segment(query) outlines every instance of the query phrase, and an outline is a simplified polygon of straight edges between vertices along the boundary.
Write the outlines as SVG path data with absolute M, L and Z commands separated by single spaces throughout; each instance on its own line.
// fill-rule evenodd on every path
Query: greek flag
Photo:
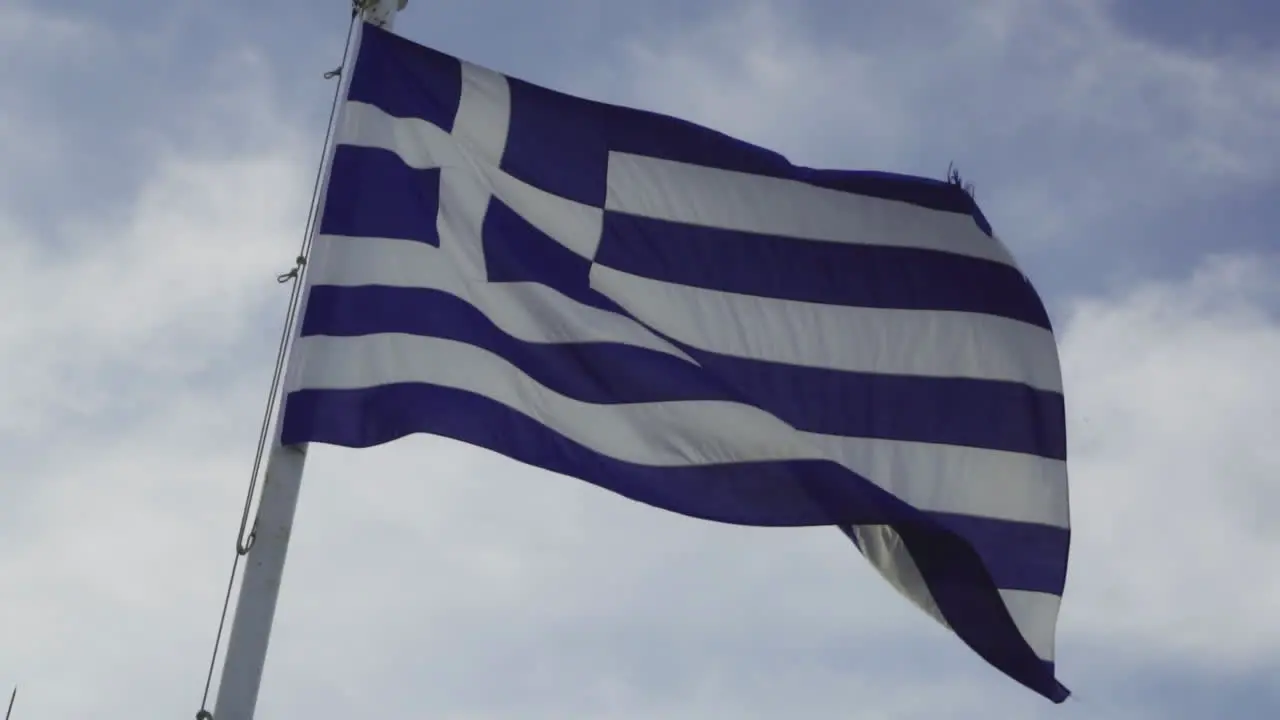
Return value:
M 281 441 L 367 448 L 418 432 L 455 438 L 667 510 L 714 521 L 761 526 L 836 526 L 891 583 L 1001 671 L 1056 702 L 1068 696 L 1053 670 L 1055 627 L 1068 559 L 1069 527 L 1063 387 L 1055 341 L 1045 307 L 968 194 L 951 183 L 884 173 L 798 168 L 778 154 L 671 117 L 574 98 L 436 52 L 367 25 L 340 117 L 323 210 L 306 275 L 304 309 L 287 379 Z

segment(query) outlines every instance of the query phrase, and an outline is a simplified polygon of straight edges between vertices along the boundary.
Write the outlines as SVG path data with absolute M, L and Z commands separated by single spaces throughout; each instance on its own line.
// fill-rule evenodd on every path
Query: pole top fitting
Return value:
M 366 21 L 378 27 L 389 27 L 396 13 L 404 9 L 407 5 L 408 0 L 359 0 L 359 7 L 362 12 Z

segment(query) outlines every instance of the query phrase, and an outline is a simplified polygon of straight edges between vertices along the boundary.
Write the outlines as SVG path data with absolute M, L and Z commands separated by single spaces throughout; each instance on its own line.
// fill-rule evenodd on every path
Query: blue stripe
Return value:
M 458 439 L 551 471 L 579 478 L 631 498 L 681 514 L 728 523 L 761 526 L 925 523 L 937 531 L 964 537 L 982 558 L 995 586 L 1061 594 L 1063 583 L 1065 554 L 1046 562 L 1040 553 L 1046 546 L 1064 552 L 1069 533 L 1063 529 L 995 519 L 920 512 L 838 463 L 820 460 L 769 461 L 678 467 L 642 466 L 611 458 L 579 445 L 511 408 L 474 393 L 427 384 L 405 383 L 364 389 L 302 390 L 291 393 L 284 429 L 284 443 L 321 442 L 355 448 L 376 446 L 414 433 L 430 433 Z
M 903 536 L 952 628 L 983 657 L 1019 681 L 1059 702 L 1066 692 L 1053 678 L 1052 669 L 1036 658 L 1009 619 L 990 575 L 973 549 L 936 522 L 843 467 L 824 461 L 771 462 L 678 468 L 659 468 L 629 464 L 600 454 L 571 441 L 506 406 L 473 393 L 430 385 L 410 384 L 355 390 L 301 390 L 289 394 L 282 429 L 283 443 L 321 442 L 348 447 L 371 447 L 414 433 L 430 433 L 486 448 L 531 465 L 581 479 L 631 499 L 685 515 L 722 522 L 762 526 L 889 524 Z M 1008 561 L 1012 556 L 1008 547 L 998 555 Z
M 793 178 L 813 185 L 871 197 L 903 202 L 927 208 L 970 216 L 981 231 L 990 236 L 992 232 L 991 225 L 971 195 L 955 184 L 935 179 L 882 171 L 856 171 L 821 169 L 793 166 Z
M 1064 461 L 1067 451 L 1064 395 L 1010 382 L 960 378 L 944 378 L 847 372 L 821 368 L 777 364 L 707 352 L 681 343 L 674 343 L 710 373 L 794 427 L 824 434 L 947 444 L 1030 454 Z
M 971 196 L 955 185 L 941 180 L 882 172 L 816 169 L 793 165 L 783 155 L 686 121 L 650 112 L 587 100 L 561 93 L 511 77 L 512 121 L 502 168 L 514 176 L 544 190 L 597 207 L 603 207 L 609 151 L 615 151 L 804 182 L 812 185 L 971 216 L 978 227 L 990 235 L 991 227 Z M 395 117 L 421 117 L 451 132 L 461 94 L 461 72 L 458 60 L 367 24 L 349 98 L 377 106 Z
M 984 562 L 996 586 L 1006 589 L 1044 592 L 1061 596 L 1064 592 L 1070 541 L 1070 530 L 1052 526 L 948 513 L 927 513 L 942 526 L 966 539 Z
M 683 350 L 701 364 L 701 370 L 671 355 L 624 344 L 527 344 L 502 333 L 480 310 L 447 293 L 420 288 L 315 286 L 311 289 L 302 326 L 303 335 L 354 336 L 389 332 L 441 337 L 473 344 L 501 355 L 557 393 L 590 403 L 660 402 L 678 400 L 734 400 L 759 407 L 799 429 L 832 435 L 941 443 L 1029 453 L 1056 459 L 1065 458 L 1065 414 L 1062 396 L 1011 383 L 966 379 L 862 374 L 778 364 L 719 355 L 684 346 Z
M 523 414 L 483 396 L 451 388 L 417 383 L 389 385 L 366 389 L 298 390 L 289 395 L 282 436 L 285 443 L 318 442 L 356 448 L 380 445 L 411 434 L 426 433 L 457 439 L 544 469 L 579 478 L 641 502 L 694 517 L 734 524 L 785 527 L 920 520 L 921 513 L 834 462 L 816 460 L 675 467 L 641 466 L 605 456 L 568 439 Z
M 326 202 L 320 225 L 321 234 L 361 237 L 375 237 L 414 240 L 439 247 L 437 220 L 441 171 L 437 168 L 420 170 L 407 167 L 397 155 L 384 149 L 339 145 L 334 153 Z
M 1018 269 L 997 262 L 926 249 L 849 244 L 798 239 L 683 224 L 606 211 L 602 239 L 596 258 L 599 264 L 651 279 L 734 293 L 827 304 L 881 308 L 966 311 L 1000 316 L 1051 329 L 1048 315 L 1038 295 Z

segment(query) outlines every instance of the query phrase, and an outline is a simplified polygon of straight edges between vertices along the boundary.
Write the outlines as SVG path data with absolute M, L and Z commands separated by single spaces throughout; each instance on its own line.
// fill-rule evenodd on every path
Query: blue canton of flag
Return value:
M 1043 303 L 967 193 L 950 183 L 884 173 L 819 170 L 794 166 L 778 154 L 674 118 L 574 98 L 478 67 L 367 25 L 339 124 L 325 205 L 308 270 L 305 309 L 288 376 L 282 442 L 368 447 L 418 432 L 452 437 L 686 516 L 751 526 L 839 526 L 889 582 L 998 669 L 1058 703 L 1069 693 L 1053 676 L 1055 626 L 1066 573 L 1069 531 L 1064 400 L 1055 340 Z

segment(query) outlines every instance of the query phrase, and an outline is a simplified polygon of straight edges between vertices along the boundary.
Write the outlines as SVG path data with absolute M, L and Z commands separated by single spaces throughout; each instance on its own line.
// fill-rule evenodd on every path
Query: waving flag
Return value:
M 1044 305 L 967 193 L 950 183 L 883 173 L 800 168 L 772 152 L 674 118 L 574 98 L 470 64 L 367 25 L 342 115 L 323 214 L 307 274 L 305 310 L 289 376 L 281 440 L 367 447 L 419 432 L 455 438 L 667 510 L 728 523 L 776 526 L 832 525 L 842 529 L 891 583 L 1000 670 L 1056 702 L 1068 696 L 1053 674 L 1053 644 L 1069 544 L 1064 403 L 1055 341 Z

